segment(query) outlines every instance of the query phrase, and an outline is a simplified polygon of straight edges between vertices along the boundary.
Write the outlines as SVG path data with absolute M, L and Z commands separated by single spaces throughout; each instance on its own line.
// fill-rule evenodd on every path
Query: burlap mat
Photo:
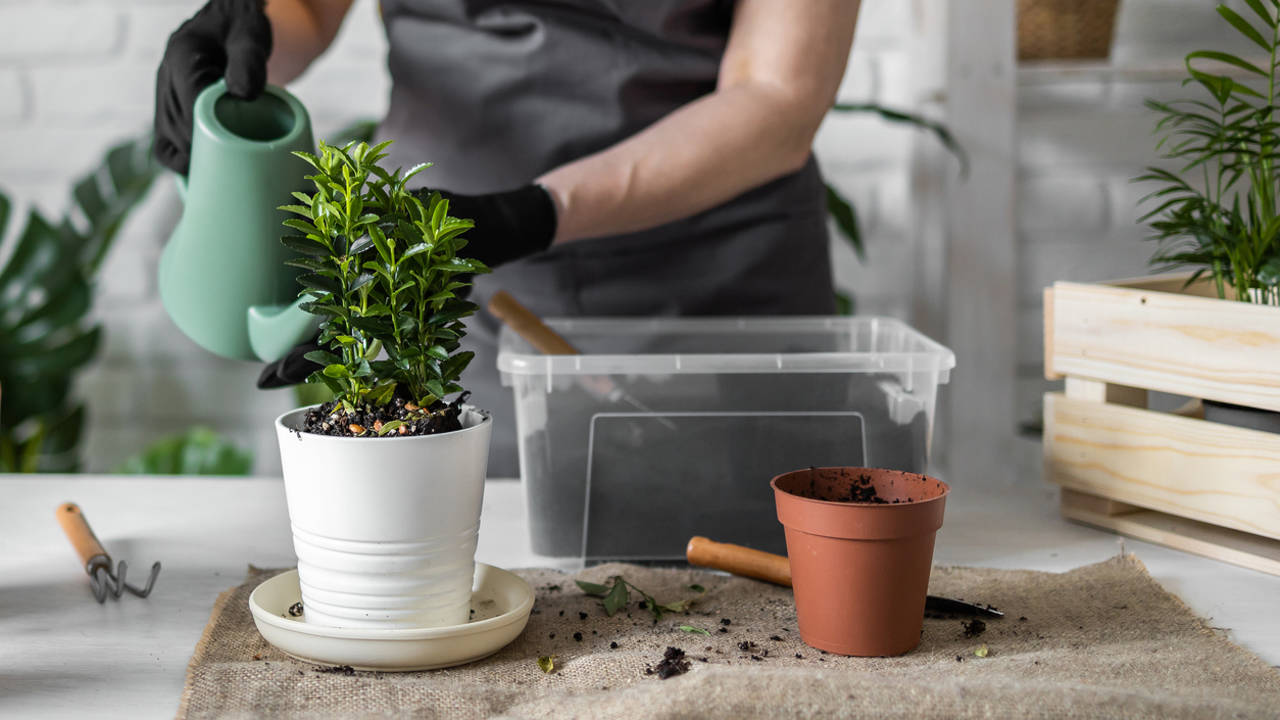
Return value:
M 687 587 L 695 582 L 708 588 L 687 615 L 670 616 L 657 624 L 633 603 L 629 612 L 607 618 L 596 599 L 582 595 L 569 575 L 547 570 L 519 571 L 537 590 L 535 613 L 523 635 L 498 655 L 465 667 L 421 673 L 331 673 L 291 659 L 269 646 L 256 632 L 246 605 L 252 588 L 275 572 L 251 569 L 247 582 L 220 595 L 192 659 L 178 715 L 182 718 L 328 717 L 711 718 L 833 717 L 1275 718 L 1280 710 L 1280 672 L 1218 635 L 1176 598 L 1162 589 L 1132 555 L 1062 573 L 934 567 L 931 592 L 992 603 L 1008 613 L 1005 619 L 989 621 L 983 634 L 966 638 L 962 618 L 926 618 L 921 646 L 902 658 L 855 659 L 822 654 L 799 641 L 790 590 L 762 583 L 692 570 L 663 570 L 611 564 L 579 573 L 583 579 L 598 581 L 617 573 L 665 602 L 694 595 Z M 670 645 L 684 649 L 693 663 L 688 673 L 665 680 L 645 673 Z M 535 658 L 558 655 L 554 674 L 544 674 Z M 710 630 L 710 637 L 679 630 L 681 624 Z M 984 644 L 986 658 L 974 654 Z

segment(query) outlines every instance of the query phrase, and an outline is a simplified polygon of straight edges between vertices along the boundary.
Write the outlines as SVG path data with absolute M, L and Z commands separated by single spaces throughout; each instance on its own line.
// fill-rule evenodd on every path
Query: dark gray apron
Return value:
M 713 91 L 732 18 L 732 2 L 721 0 L 382 0 L 382 12 L 389 41 L 389 66 L 393 81 L 389 111 L 378 135 L 395 140 L 389 161 L 406 167 L 428 160 L 436 165 L 418 176 L 423 184 L 469 194 L 499 191 L 525 185 L 548 170 L 606 148 L 637 133 L 683 105 Z M 477 278 L 473 299 L 483 307 L 494 291 L 504 289 L 541 316 L 628 316 L 826 314 L 834 312 L 822 179 L 812 159 L 804 168 L 693 217 L 642 232 L 569 243 Z M 469 322 L 468 347 L 478 354 L 462 380 L 477 405 L 495 411 L 490 476 L 518 476 L 512 392 L 501 385 L 496 368 L 496 320 L 483 311 Z

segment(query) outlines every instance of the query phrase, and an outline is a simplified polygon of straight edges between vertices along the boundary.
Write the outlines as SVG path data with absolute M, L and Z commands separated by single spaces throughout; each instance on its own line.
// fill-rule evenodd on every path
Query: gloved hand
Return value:
M 181 174 L 187 174 L 193 127 L 193 108 L 196 97 L 204 88 L 225 76 L 230 94 L 243 99 L 254 99 L 262 92 L 266 81 L 266 63 L 272 48 L 272 36 L 270 24 L 264 12 L 264 0 L 210 0 L 205 6 L 183 24 L 170 36 L 157 74 L 154 151 L 161 164 Z
M 320 348 L 317 335 L 307 342 L 299 344 L 290 350 L 284 357 L 265 366 L 258 377 L 257 384 L 258 389 L 271 389 L 285 387 L 304 383 L 313 372 L 318 369 L 319 365 L 305 358 L 304 354 Z
M 463 195 L 440 190 L 441 195 L 449 201 L 449 216 L 474 220 L 475 226 L 464 234 L 468 242 L 460 254 L 465 257 L 477 259 L 492 268 L 543 251 L 551 245 L 557 226 L 557 210 L 549 193 L 543 186 L 531 184 L 515 190 L 479 195 Z M 433 190 L 421 189 L 413 192 L 425 204 Z

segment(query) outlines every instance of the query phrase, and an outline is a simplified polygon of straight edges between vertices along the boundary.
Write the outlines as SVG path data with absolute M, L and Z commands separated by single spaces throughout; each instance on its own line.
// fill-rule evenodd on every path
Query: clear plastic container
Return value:
M 768 318 L 551 319 L 546 322 L 583 354 L 543 356 L 508 328 L 501 333 L 497 363 L 504 383 L 514 391 L 520 462 L 534 553 L 561 558 L 656 560 L 681 559 L 689 537 L 699 535 L 780 553 L 786 550 L 768 481 L 775 475 L 802 467 L 852 465 L 926 471 L 938 386 L 949 381 L 954 353 L 898 320 L 866 317 L 772 317 Z

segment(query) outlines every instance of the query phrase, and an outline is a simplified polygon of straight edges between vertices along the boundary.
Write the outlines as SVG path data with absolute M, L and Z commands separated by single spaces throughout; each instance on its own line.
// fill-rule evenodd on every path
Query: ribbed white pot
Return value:
M 461 430 L 429 436 L 370 438 L 333 437 L 299 432 L 307 407 L 280 415 L 276 426 L 306 622 L 331 627 L 396 628 L 440 627 L 468 622 L 474 562 L 492 422 L 488 414 L 464 405 Z

